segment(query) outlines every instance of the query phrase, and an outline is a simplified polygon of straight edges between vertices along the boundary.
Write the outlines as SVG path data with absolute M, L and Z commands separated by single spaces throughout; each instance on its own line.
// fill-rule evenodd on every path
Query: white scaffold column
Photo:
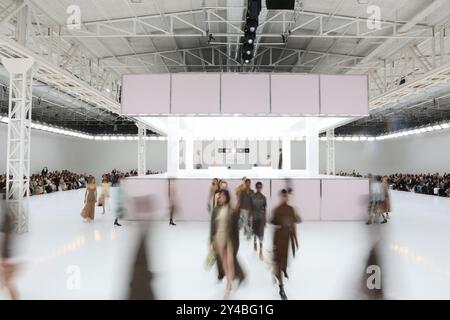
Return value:
M 179 132 L 179 118 L 173 117 L 169 117 L 168 120 L 167 148 L 167 172 L 170 177 L 176 177 L 178 173 L 180 162 L 180 157 L 179 155 L 180 151 L 179 141 L 180 137 Z M 189 155 L 186 151 L 186 159 Z
M 327 134 L 326 132 L 327 138 L 327 173 L 328 175 L 332 175 L 336 174 L 335 171 L 335 136 L 334 129 L 327 130 Z
M 34 59 L 30 58 L 3 58 L 2 63 L 8 72 L 10 77 L 9 86 L 9 110 L 7 152 L 7 174 L 6 193 L 8 206 L 12 215 L 13 227 L 13 232 L 20 234 L 28 232 L 29 208 L 28 202 L 30 190 L 30 152 L 32 97 L 32 84 Z
M 306 135 L 306 168 L 307 174 L 311 176 L 315 176 L 319 174 L 319 133 L 316 128 L 311 125 L 311 126 L 307 128 Z
M 138 128 L 138 176 L 142 176 L 146 174 L 146 128 L 145 126 L 141 124 L 137 124 Z
M 186 166 L 186 170 L 191 171 L 194 169 L 194 140 L 193 137 L 189 136 L 187 138 L 186 136 L 185 160 Z M 197 164 L 197 163 L 195 164 L 196 166 Z
M 287 137 L 282 139 L 282 169 L 285 170 L 291 170 L 291 138 L 289 137 Z

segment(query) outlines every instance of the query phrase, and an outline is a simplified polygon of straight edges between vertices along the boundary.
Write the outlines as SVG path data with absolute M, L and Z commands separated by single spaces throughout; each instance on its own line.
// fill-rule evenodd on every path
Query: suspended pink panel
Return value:
M 262 113 L 266 114 L 270 113 L 270 80 L 268 74 L 222 74 L 222 88 L 221 97 L 222 105 L 221 112 L 227 114 L 253 114 Z
M 320 110 L 319 105 L 319 75 L 285 74 L 273 74 L 271 77 L 271 100 L 272 104 L 271 109 L 271 113 L 276 114 L 290 114 L 313 115 L 318 115 Z
M 181 114 L 208 113 L 220 113 L 220 74 L 172 74 L 172 99 L 171 114 Z
M 321 114 L 326 115 L 368 115 L 368 83 L 367 76 L 363 75 L 320 75 L 320 90 Z
M 299 179 L 297 180 L 290 180 L 289 184 L 293 191 L 293 194 L 291 200 L 291 204 L 296 210 L 304 221 L 320 221 L 320 179 L 313 179 L 309 180 L 305 179 Z M 279 180 L 272 180 L 272 195 L 271 204 L 272 210 L 280 204 L 280 191 L 287 188 L 286 181 L 281 179 Z
M 145 75 L 126 75 L 123 77 L 122 94 L 122 114 L 130 115 L 168 114 L 170 111 L 170 90 L 171 85 L 170 80 L 170 74 L 149 74 Z
M 337 220 L 360 221 L 369 219 L 367 210 L 368 206 L 369 190 L 369 183 L 367 179 L 342 179 L 338 180 L 324 179 L 322 181 L 322 220 Z

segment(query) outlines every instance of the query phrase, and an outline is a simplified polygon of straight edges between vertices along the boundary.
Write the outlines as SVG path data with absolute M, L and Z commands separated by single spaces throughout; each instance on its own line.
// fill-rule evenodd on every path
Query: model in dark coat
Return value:
M 287 268 L 289 245 L 291 243 L 293 254 L 295 257 L 295 252 L 298 247 L 298 244 L 296 232 L 296 224 L 301 222 L 300 216 L 296 214 L 294 208 L 288 204 L 288 193 L 286 190 L 282 190 L 281 195 L 281 203 L 274 211 L 271 223 L 276 227 L 273 239 L 274 269 L 275 276 L 278 280 L 280 289 L 280 295 L 284 301 L 287 299 L 284 289 L 283 282 L 283 274 L 287 279 Z

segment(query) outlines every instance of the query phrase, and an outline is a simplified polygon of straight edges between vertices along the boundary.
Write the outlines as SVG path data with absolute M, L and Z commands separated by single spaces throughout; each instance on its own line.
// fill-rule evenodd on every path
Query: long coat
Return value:
M 227 234 L 228 239 L 231 241 L 233 248 L 234 262 L 235 274 L 235 278 L 243 282 L 245 275 L 237 259 L 237 255 L 239 247 L 239 213 L 230 207 L 229 208 L 230 211 L 227 216 L 229 220 L 227 222 L 228 227 Z M 213 210 L 211 217 L 210 232 L 210 243 L 213 244 L 214 238 L 216 234 L 217 228 L 217 223 L 216 219 L 220 206 Z M 217 258 L 216 262 L 218 270 L 218 278 L 219 280 L 223 279 L 225 275 L 223 269 L 222 262 L 219 255 L 216 253 Z
M 281 271 L 287 276 L 287 267 L 289 244 L 290 241 L 291 243 L 294 256 L 298 245 L 296 230 L 296 224 L 301 222 L 300 216 L 296 214 L 294 208 L 287 204 L 282 204 L 275 209 L 271 223 L 278 227 L 275 230 L 273 241 L 274 251 L 274 260 L 277 276 L 281 276 Z

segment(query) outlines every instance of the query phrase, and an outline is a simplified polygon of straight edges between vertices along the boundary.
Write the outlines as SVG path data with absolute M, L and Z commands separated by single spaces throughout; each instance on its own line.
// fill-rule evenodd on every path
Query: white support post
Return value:
M 138 176 L 142 176 L 146 174 L 146 128 L 143 124 L 138 124 Z
M 186 170 L 191 171 L 194 169 L 194 144 L 193 138 L 189 136 L 189 137 L 186 138 L 185 160 L 186 166 Z M 195 164 L 196 166 L 197 164 L 197 163 Z
M 334 129 L 329 129 L 331 130 L 327 130 L 327 169 L 326 173 L 329 175 L 335 175 L 335 138 Z
M 309 176 L 315 176 L 319 174 L 319 132 L 314 127 L 309 127 L 306 131 L 306 171 Z
M 30 58 L 18 58 L 12 59 L 3 58 L 2 63 L 8 72 L 10 77 L 9 86 L 9 111 L 7 153 L 7 174 L 6 193 L 8 206 L 12 215 L 13 225 L 13 232 L 20 234 L 28 232 L 28 213 L 29 211 L 28 202 L 30 190 L 30 149 L 31 127 L 32 95 L 32 84 L 34 59 Z
M 287 137 L 282 139 L 282 170 L 290 170 L 291 168 L 291 138 L 289 137 Z
M 176 176 L 179 169 L 180 158 L 179 155 L 179 119 L 175 117 L 168 117 L 168 125 L 167 148 L 167 172 L 169 176 Z M 186 160 L 188 156 L 188 154 L 186 151 Z M 187 162 L 186 167 L 187 169 Z

